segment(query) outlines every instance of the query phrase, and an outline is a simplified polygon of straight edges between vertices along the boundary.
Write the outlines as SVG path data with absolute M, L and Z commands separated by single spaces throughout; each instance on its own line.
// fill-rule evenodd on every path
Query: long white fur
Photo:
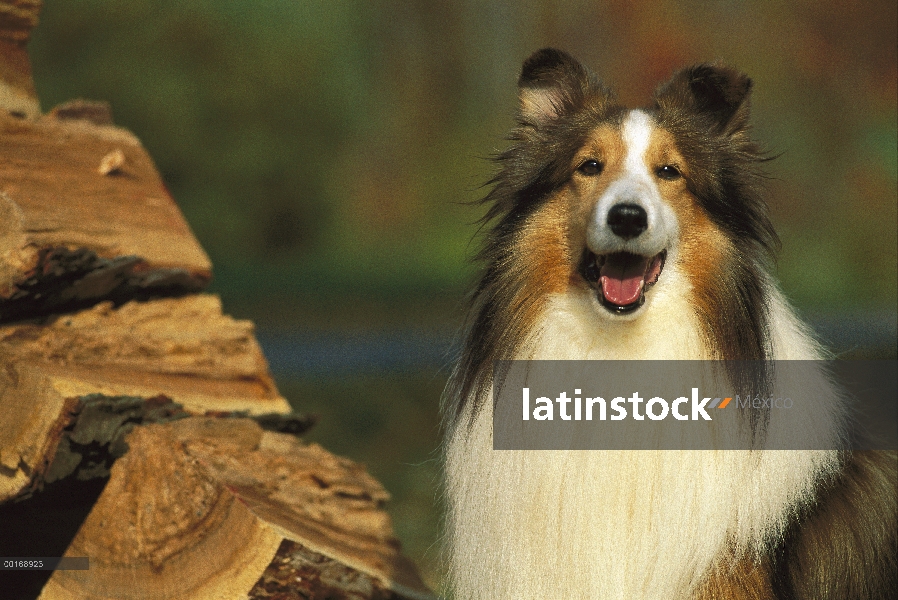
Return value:
M 450 586 L 456 600 L 549 599 L 686 599 L 713 565 L 729 556 L 756 555 L 777 538 L 797 507 L 812 500 L 815 484 L 837 467 L 837 455 L 828 451 L 493 451 L 491 402 L 487 398 L 469 430 L 469 412 L 463 414 L 446 442 L 447 543 Z M 550 298 L 529 345 L 520 352 L 521 359 L 710 359 L 688 296 L 690 283 L 674 261 L 670 261 L 637 318 L 616 320 L 600 308 L 594 294 L 573 291 Z M 820 359 L 823 354 L 771 280 L 767 285 L 774 359 Z M 842 416 L 838 396 L 822 378 L 819 417 L 805 425 L 823 440 L 838 436 Z M 633 113 L 643 135 L 624 137 L 641 164 L 652 125 Z

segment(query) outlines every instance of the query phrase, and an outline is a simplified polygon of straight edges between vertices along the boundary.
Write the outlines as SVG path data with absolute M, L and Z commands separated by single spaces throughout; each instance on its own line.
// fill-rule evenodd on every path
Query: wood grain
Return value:
M 0 321 L 86 306 L 107 297 L 121 302 L 134 297 L 147 297 L 201 291 L 211 278 L 211 265 L 160 178 L 153 163 L 137 139 L 125 129 L 93 122 L 97 114 L 65 110 L 31 121 L 0 114 Z M 111 154 L 119 158 L 115 169 L 104 175 L 98 171 Z M 59 118 L 74 113 L 79 119 Z
M 285 434 L 265 432 L 253 421 L 194 417 L 164 424 L 139 427 L 126 437 L 130 451 L 112 467 L 112 477 L 67 551 L 67 556 L 90 556 L 90 571 L 56 571 L 40 595 L 42 600 L 116 598 L 124 600 L 245 597 L 253 589 L 265 589 L 290 560 L 295 567 L 317 565 L 318 590 L 330 593 L 313 597 L 433 599 L 409 561 L 402 556 L 383 506 L 389 495 L 361 466 Z M 287 589 L 298 598 L 299 584 Z M 344 572 L 345 578 L 327 576 L 333 572 Z
M 181 298 L 129 303 L 117 309 L 107 302 L 74 314 L 50 317 L 41 321 L 0 326 L 0 359 L 6 367 L 0 371 L 0 414 L 4 415 L 0 436 L 0 501 L 20 494 L 39 474 L 44 473 L 56 450 L 63 427 L 68 424 L 75 399 L 93 394 L 147 398 L 163 395 L 182 405 L 186 411 L 199 415 L 211 411 L 245 411 L 251 414 L 290 413 L 290 406 L 278 392 L 249 322 L 236 320 L 222 314 L 219 298 L 205 294 Z

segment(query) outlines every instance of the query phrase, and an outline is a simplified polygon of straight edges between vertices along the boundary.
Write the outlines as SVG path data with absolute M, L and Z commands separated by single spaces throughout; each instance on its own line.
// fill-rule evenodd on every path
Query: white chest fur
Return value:
M 456 599 L 586 598 L 653 599 L 686 597 L 717 561 L 763 550 L 780 533 L 797 506 L 810 500 L 819 479 L 836 467 L 835 451 L 493 451 L 491 403 L 486 402 L 468 430 L 466 414 L 447 441 L 448 557 Z M 530 347 L 520 358 L 563 359 L 707 359 L 701 336 L 681 293 L 667 297 L 660 285 L 651 309 L 638 321 L 596 328 L 595 312 L 588 297 L 560 296 L 551 300 Z M 817 359 L 819 352 L 776 290 L 770 288 L 774 357 L 784 359 Z M 836 407 L 812 426 L 828 431 L 838 428 L 839 413 Z M 666 273 L 669 283 L 675 283 L 676 273 Z M 833 393 L 831 404 L 835 407 L 839 399 Z

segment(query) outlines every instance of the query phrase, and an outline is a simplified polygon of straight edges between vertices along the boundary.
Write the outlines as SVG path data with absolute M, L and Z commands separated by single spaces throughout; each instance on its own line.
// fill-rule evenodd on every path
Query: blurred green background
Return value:
M 898 126 L 896 112 L 898 12 L 895 1 L 661 1 L 555 2 L 231 0 L 47 0 L 30 47 L 36 83 L 44 110 L 73 97 L 110 100 L 116 122 L 134 131 L 145 144 L 215 267 L 213 288 L 233 316 L 254 319 L 280 388 L 297 409 L 323 415 L 311 438 L 367 464 L 395 496 L 391 508 L 399 535 L 432 584 L 439 577 L 437 488 L 438 400 L 451 360 L 453 338 L 463 316 L 463 297 L 476 271 L 469 263 L 479 210 L 463 203 L 479 198 L 492 168 L 486 158 L 501 148 L 516 105 L 515 81 L 523 58 L 547 44 L 567 49 L 602 76 L 627 104 L 640 105 L 676 67 L 720 58 L 748 72 L 755 81 L 753 105 L 755 136 L 781 157 L 769 165 L 775 220 L 784 242 L 778 269 L 786 292 L 837 350 L 848 355 L 894 356 L 898 274 Z

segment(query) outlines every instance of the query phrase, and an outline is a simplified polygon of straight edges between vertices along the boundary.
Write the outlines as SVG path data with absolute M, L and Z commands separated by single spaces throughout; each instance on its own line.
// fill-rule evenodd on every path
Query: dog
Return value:
M 761 167 L 768 157 L 749 135 L 750 78 L 722 64 L 701 64 L 681 70 L 657 89 L 650 107 L 631 110 L 618 105 L 611 91 L 568 53 L 544 48 L 525 60 L 518 83 L 520 106 L 508 149 L 497 156 L 498 171 L 485 198 L 487 228 L 479 258 L 486 265 L 473 294 L 463 349 L 444 396 L 447 589 L 455 600 L 544 599 L 881 599 L 897 597 L 896 573 L 898 456 L 893 452 L 735 450 L 731 451 L 492 450 L 492 380 L 495 361 L 514 359 L 613 360 L 816 360 L 828 357 L 784 297 L 772 274 L 772 258 L 779 242 L 768 215 Z M 845 421 L 835 418 L 814 424 L 822 435 L 840 436 Z M 831 403 L 838 414 L 839 393 L 832 389 Z

